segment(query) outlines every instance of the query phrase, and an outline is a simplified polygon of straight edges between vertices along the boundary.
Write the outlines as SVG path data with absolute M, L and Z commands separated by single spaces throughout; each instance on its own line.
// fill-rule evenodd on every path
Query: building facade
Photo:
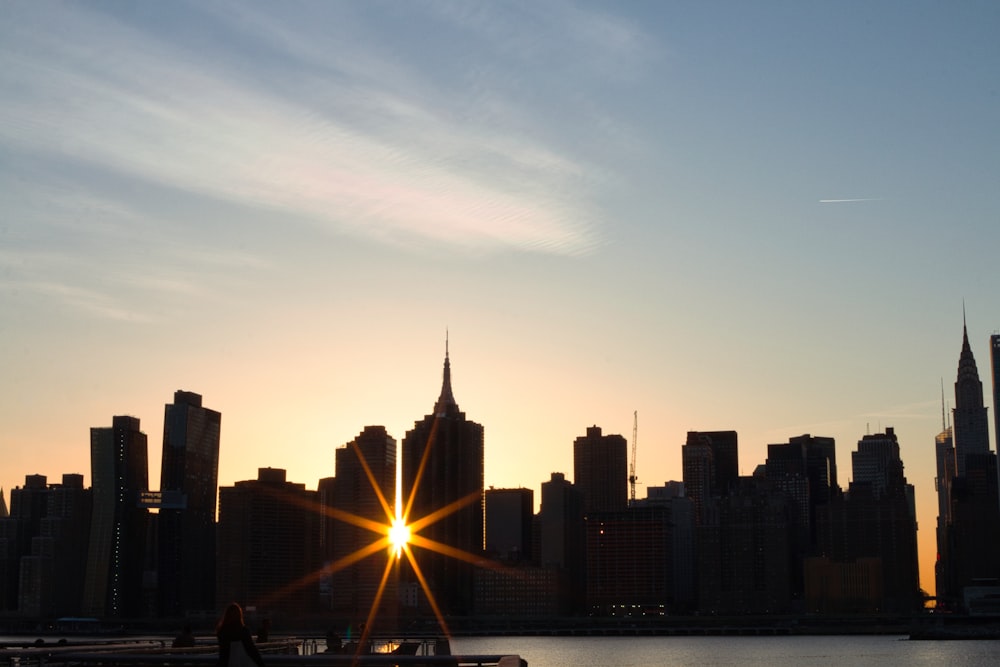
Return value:
M 234 486 L 219 488 L 219 507 L 216 599 L 237 603 L 258 614 L 293 616 L 310 614 L 318 608 L 321 571 L 318 562 L 318 505 L 316 492 L 307 490 L 304 484 L 288 482 L 284 469 L 261 468 L 257 479 L 236 482 Z
M 858 443 L 858 449 L 852 453 L 853 479 L 847 492 L 822 505 L 817 516 L 819 540 L 817 553 L 842 566 L 838 571 L 845 576 L 867 573 L 874 562 L 879 569 L 878 577 L 866 579 L 879 585 L 868 589 L 867 603 L 879 612 L 910 613 L 919 610 L 922 604 L 920 593 L 914 489 L 906 480 L 898 441 L 893 428 L 887 427 L 884 433 L 865 435 Z M 849 605 L 838 611 L 860 611 L 852 606 L 860 604 L 858 599 L 824 601 L 829 612 L 837 604 Z M 807 600 L 816 600 L 816 592 L 807 589 Z M 860 567 L 847 567 L 856 563 Z
M 130 618 L 146 616 L 150 612 L 143 598 L 149 513 L 140 506 L 140 498 L 148 489 L 147 436 L 141 431 L 139 418 L 115 415 L 111 427 L 91 428 L 91 471 L 93 506 L 84 590 L 84 610 L 86 615 L 99 617 Z
M 678 544 L 681 535 L 691 540 L 690 511 L 684 511 L 690 504 L 681 502 L 639 506 L 616 512 L 595 512 L 586 516 L 587 594 L 587 612 L 596 616 L 625 616 L 636 617 L 661 616 L 686 608 L 690 603 L 687 582 L 677 581 L 676 574 L 684 570 L 676 562 L 685 552 Z M 675 517 L 675 508 L 682 513 Z
M 532 536 L 532 529 L 534 502 L 534 491 L 526 488 L 496 489 L 490 488 L 485 491 L 485 542 L 487 555 L 492 558 L 507 562 L 521 562 L 530 560 L 533 551 Z
M 31 541 L 30 553 L 20 559 L 19 601 L 18 610 L 21 615 L 36 618 L 45 617 L 78 616 L 82 614 L 83 587 L 86 569 L 86 559 L 92 510 L 91 490 L 84 488 L 82 474 L 64 474 L 60 483 L 48 485 L 45 491 L 44 513 L 38 525 L 38 531 Z
M 541 504 L 538 518 L 541 566 L 556 570 L 562 574 L 557 580 L 561 585 L 558 596 L 560 613 L 566 614 L 582 612 L 585 608 L 586 570 L 583 500 L 582 495 L 575 485 L 568 481 L 563 473 L 553 472 L 548 481 L 541 484 Z
M 791 499 L 785 492 L 764 480 L 742 477 L 727 496 L 713 497 L 703 506 L 702 523 L 695 528 L 698 590 L 698 607 L 702 613 L 733 614 L 754 613 L 758 614 L 781 613 L 797 610 L 793 604 L 801 578 L 801 560 L 794 551 L 791 538 L 793 531 Z
M 158 606 L 160 616 L 181 616 L 192 612 L 215 611 L 215 597 L 216 555 L 215 534 L 221 419 L 221 413 L 202 406 L 202 397 L 195 393 L 177 390 L 174 395 L 174 402 L 165 406 L 160 488 L 164 501 L 158 512 Z
M 584 513 L 622 510 L 627 507 L 629 498 L 628 489 L 628 445 L 624 436 L 613 434 L 604 435 L 601 428 L 596 425 L 586 428 L 586 435 L 576 438 L 573 445 L 574 465 L 574 484 L 582 495 L 584 506 Z
M 711 498 L 727 495 L 729 491 L 738 481 L 738 434 L 734 431 L 724 431 L 702 432 L 690 431 L 682 448 L 682 464 L 684 488 L 694 504 L 694 514 L 695 524 L 700 523 L 703 505 Z
M 394 624 L 397 611 L 397 580 L 395 576 L 386 577 L 386 568 L 395 557 L 384 549 L 358 561 L 348 564 L 353 554 L 360 553 L 385 535 L 360 526 L 353 520 L 358 518 L 382 525 L 390 524 L 385 507 L 394 508 L 396 480 L 396 442 L 382 426 L 367 426 L 355 439 L 335 451 L 336 482 L 333 488 L 333 532 L 330 606 L 333 611 L 352 618 L 364 618 L 375 606 L 375 601 L 379 600 L 377 616 L 383 629 Z

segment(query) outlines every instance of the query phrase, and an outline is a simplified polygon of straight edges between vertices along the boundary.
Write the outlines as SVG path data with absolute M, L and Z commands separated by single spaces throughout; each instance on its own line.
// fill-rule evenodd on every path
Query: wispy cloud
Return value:
M 6 100 L 0 112 L 0 144 L 26 152 L 86 162 L 182 191 L 277 211 L 293 220 L 320 225 L 338 233 L 364 235 L 400 243 L 419 238 L 476 249 L 513 248 L 563 254 L 587 253 L 598 240 L 592 216 L 585 204 L 587 187 L 599 177 L 597 170 L 510 127 L 455 122 L 446 100 L 433 100 L 433 93 L 412 94 L 419 81 L 409 81 L 402 95 L 373 75 L 384 58 L 359 56 L 369 73 L 361 77 L 347 65 L 353 56 L 327 45 L 295 43 L 291 31 L 273 28 L 266 34 L 272 48 L 284 48 L 288 57 L 328 68 L 336 64 L 344 78 L 313 76 L 313 86 L 300 99 L 283 94 L 281 87 L 256 86 L 252 76 L 223 62 L 212 62 L 210 53 L 192 52 L 102 14 L 73 5 L 44 16 L 30 15 L 0 28 L 0 94 Z M 262 36 L 265 22 L 239 24 L 254 36 Z
M 882 201 L 882 198 L 847 198 L 843 199 L 823 199 L 819 200 L 819 203 L 824 204 L 849 203 L 856 202 L 861 202 Z
M 152 320 L 148 314 L 128 307 L 121 299 L 104 292 L 71 284 L 52 282 L 19 282 L 13 289 L 24 291 L 33 296 L 52 299 L 68 307 L 102 319 L 124 322 L 144 323 Z

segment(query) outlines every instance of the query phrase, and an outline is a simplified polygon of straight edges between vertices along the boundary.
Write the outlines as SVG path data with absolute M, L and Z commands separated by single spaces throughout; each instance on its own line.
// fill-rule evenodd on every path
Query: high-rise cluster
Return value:
M 954 391 L 955 400 L 951 428 L 946 425 L 935 440 L 937 467 L 936 485 L 938 496 L 936 583 L 937 604 L 940 608 L 978 613 L 997 613 L 1000 609 L 995 601 L 1000 593 L 1000 501 L 996 452 L 990 451 L 987 409 L 984 404 L 983 388 L 969 340 L 967 327 L 963 325 L 963 339 Z M 1000 334 L 990 338 L 992 375 L 995 412 L 1000 400 Z
M 10 517 L 0 519 L 0 589 L 3 609 L 31 617 L 79 616 L 126 619 L 215 611 L 216 502 L 221 413 L 202 407 L 200 395 L 179 390 L 165 410 L 160 492 L 148 489 L 147 435 L 140 430 L 140 420 L 132 416 L 114 416 L 111 426 L 90 429 L 91 488 L 84 488 L 82 474 L 64 474 L 61 483 L 49 484 L 44 476 L 29 474 L 24 487 L 12 490 Z
M 319 479 L 315 492 L 287 479 L 283 469 L 260 468 L 257 478 L 217 488 L 221 414 L 203 407 L 200 395 L 179 390 L 165 411 L 160 491 L 150 491 L 147 482 L 147 441 L 136 417 L 115 416 L 111 426 L 91 429 L 92 488 L 84 488 L 82 475 L 68 474 L 56 485 L 35 474 L 11 493 L 10 516 L 0 501 L 0 606 L 30 617 L 82 614 L 115 618 L 212 616 L 229 601 L 241 602 L 252 616 L 333 618 L 385 628 L 421 628 L 432 619 L 548 619 L 571 616 L 659 617 L 672 614 L 907 613 L 920 608 L 914 492 L 904 474 L 901 445 L 893 428 L 861 437 L 851 455 L 852 481 L 841 488 L 834 439 L 806 434 L 767 446 L 767 458 L 741 476 L 736 430 L 690 431 L 680 448 L 683 479 L 649 487 L 643 500 L 630 495 L 627 439 L 590 425 L 573 443 L 573 481 L 557 471 L 541 484 L 539 512 L 530 488 L 484 488 L 484 426 L 466 418 L 455 399 L 446 342 L 441 391 L 432 409 L 399 442 L 382 426 L 368 426 L 333 454 L 335 475 Z M 954 609 L 981 610 L 1000 574 L 1000 514 L 996 455 L 991 451 L 981 385 L 966 331 L 960 357 L 952 422 L 936 438 L 938 508 L 937 603 Z M 388 549 L 390 526 L 405 520 L 414 533 L 407 546 Z M 991 338 L 994 397 L 1000 399 L 1000 335 Z

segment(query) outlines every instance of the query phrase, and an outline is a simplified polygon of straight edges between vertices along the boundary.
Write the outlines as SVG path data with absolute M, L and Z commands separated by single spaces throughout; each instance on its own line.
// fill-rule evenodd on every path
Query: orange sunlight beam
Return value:
M 435 435 L 439 421 L 435 419 L 428 437 L 428 443 L 422 452 L 421 459 L 412 487 L 409 492 L 402 518 L 404 523 L 408 522 L 409 515 L 416 496 L 416 492 L 419 488 L 422 481 L 428 460 L 430 451 L 435 440 Z
M 411 535 L 410 543 L 415 546 L 428 549 L 455 559 L 464 561 L 473 564 L 478 564 L 483 560 L 481 556 L 477 556 L 468 552 L 428 538 L 418 535 Z
M 437 620 L 445 635 L 450 638 L 451 634 L 446 622 L 434 596 L 425 578 L 409 545 L 404 545 L 404 552 L 415 573 L 422 588 L 427 596 L 428 601 Z
M 313 572 L 308 574 L 280 589 L 262 597 L 261 604 L 266 604 L 278 599 L 286 594 L 317 582 L 325 574 L 331 574 L 351 565 L 388 547 L 389 543 L 387 536 L 368 544 L 366 547 L 359 549 L 331 564 L 324 566 Z
M 480 492 L 472 492 L 464 497 L 452 502 L 409 524 L 411 531 L 411 535 L 474 502 L 481 497 Z
M 367 644 L 367 639 L 375 622 L 387 582 L 393 565 L 394 559 L 388 557 L 383 574 L 370 610 L 357 648 L 357 656 Z
M 356 442 L 352 441 L 351 446 L 359 461 L 365 473 L 372 488 L 375 492 L 378 500 L 390 524 L 391 524 L 394 517 L 394 513 L 383 493 L 369 465 Z

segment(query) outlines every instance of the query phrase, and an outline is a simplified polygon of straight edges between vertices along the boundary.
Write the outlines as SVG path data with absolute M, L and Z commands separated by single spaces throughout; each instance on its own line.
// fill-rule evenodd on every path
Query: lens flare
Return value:
M 388 536 L 391 547 L 397 559 L 402 555 L 403 548 L 409 543 L 411 535 L 410 527 L 406 524 L 402 518 L 395 518 L 388 530 Z
M 375 537 L 372 542 L 302 578 L 268 597 L 278 598 L 291 590 L 314 585 L 322 578 L 382 552 L 389 555 L 361 636 L 358 641 L 357 657 L 367 642 L 369 634 L 375 623 L 379 607 L 396 562 L 405 556 L 441 629 L 447 637 L 451 634 L 441 610 L 413 551 L 413 547 L 433 551 L 452 558 L 479 565 L 483 564 L 479 556 L 428 538 L 420 534 L 422 530 L 479 499 L 480 493 L 469 494 L 412 521 L 407 520 L 416 490 L 420 485 L 430 447 L 425 449 L 410 496 L 404 500 L 401 496 L 398 473 L 394 512 L 383 493 L 362 453 L 355 443 L 350 443 L 386 517 L 385 523 L 331 507 L 311 505 L 307 509 L 324 514 L 328 517 L 371 531 Z

